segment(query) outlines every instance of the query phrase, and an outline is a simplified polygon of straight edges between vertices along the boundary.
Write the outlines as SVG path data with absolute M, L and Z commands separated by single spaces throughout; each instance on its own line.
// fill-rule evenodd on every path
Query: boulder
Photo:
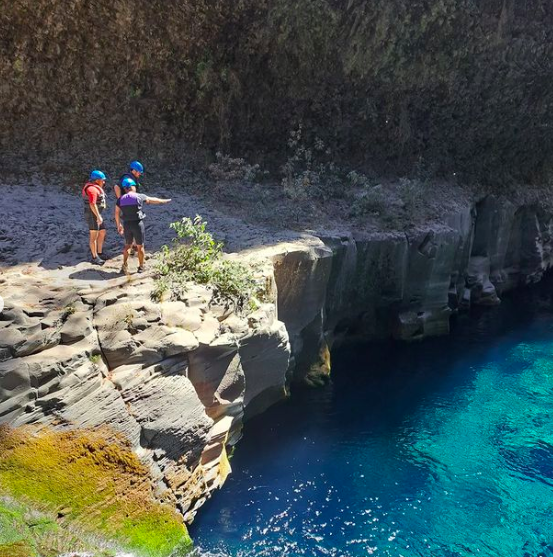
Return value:
M 194 334 L 183 329 L 178 329 L 162 326 L 157 326 L 150 328 L 135 336 L 135 340 L 142 343 L 144 347 L 151 349 L 161 355 L 160 359 L 178 354 L 184 354 L 194 350 L 200 345 Z
M 186 330 L 179 330 L 165 337 L 163 344 L 163 351 L 166 356 L 173 356 L 173 355 L 189 353 L 199 347 L 199 343 L 194 334 Z
M 492 306 L 501 303 L 495 288 L 490 279 L 490 261 L 488 257 L 478 256 L 474 256 L 470 258 L 469 265 L 467 272 L 467 286 L 470 290 L 471 294 L 471 304 Z
M 219 334 L 221 327 L 220 323 L 217 318 L 209 314 L 205 314 L 202 321 L 201 327 L 193 333 L 201 344 L 208 345 L 215 341 L 215 340 Z
M 23 357 L 39 353 L 54 347 L 60 343 L 61 337 L 59 331 L 51 329 L 45 329 L 47 330 L 37 332 L 26 339 L 21 343 L 15 346 L 14 351 L 14 357 Z
M 202 324 L 202 313 L 200 309 L 196 307 L 190 307 L 182 302 L 177 301 L 173 302 L 166 302 L 161 305 L 162 323 L 170 327 L 179 327 L 193 332 L 199 330 Z
M 12 355 L 15 351 L 15 347 L 24 343 L 25 338 L 21 332 L 14 327 L 7 327 L 0 329 L 0 351 L 5 349 L 5 358 L 1 359 L 6 359 Z
M 131 363 L 130 360 L 138 352 L 139 344 L 134 340 L 132 336 L 127 330 L 105 331 L 101 328 L 99 334 L 100 343 L 102 347 L 102 351 L 108 363 L 110 370 L 125 364 Z
M 246 417 L 250 417 L 263 411 L 273 404 L 286 397 L 286 374 L 289 366 L 290 354 L 290 345 L 287 331 L 283 324 L 277 321 L 268 328 L 254 331 L 240 341 L 239 356 L 245 379 L 245 387 L 244 400 Z
M 78 312 L 71 315 L 69 317 L 64 324 L 61 330 L 61 342 L 65 344 L 70 344 L 79 341 L 92 334 L 93 330 L 91 319 L 87 313 Z
M 31 385 L 30 369 L 29 365 L 19 360 L 7 360 L 9 361 L 0 363 L 0 423 L 9 422 L 23 412 L 28 402 L 35 398 L 34 391 Z
M 238 343 L 231 337 L 225 336 L 215 340 L 209 345 L 203 345 L 189 355 L 189 361 L 188 376 L 204 406 L 208 409 L 209 415 L 215 415 L 220 413 L 221 407 L 230 402 L 238 402 L 241 406 L 244 389 L 244 377 L 238 354 Z

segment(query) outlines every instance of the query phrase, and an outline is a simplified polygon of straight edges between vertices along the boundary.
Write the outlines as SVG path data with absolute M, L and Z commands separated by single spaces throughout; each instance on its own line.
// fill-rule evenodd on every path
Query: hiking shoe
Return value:
M 97 257 L 96 258 L 92 258 L 91 261 L 92 264 L 101 266 L 104 265 L 104 261 L 101 258 Z
M 98 256 L 101 260 L 106 261 L 109 259 L 109 256 L 103 253 L 98 253 Z
M 144 267 L 140 266 L 139 266 L 137 270 L 138 273 L 143 273 L 145 271 Z

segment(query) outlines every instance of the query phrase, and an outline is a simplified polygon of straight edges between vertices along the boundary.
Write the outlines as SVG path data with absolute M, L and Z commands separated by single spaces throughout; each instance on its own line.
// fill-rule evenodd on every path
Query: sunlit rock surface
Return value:
M 192 519 L 195 512 L 212 490 L 221 485 L 230 469 L 226 456 L 226 445 L 239 439 L 245 410 L 251 415 L 284 398 L 290 352 L 287 330 L 277 318 L 274 304 L 268 302 L 250 318 L 233 314 L 229 323 L 217 318 L 210 303 L 211 295 L 206 288 L 191 287 L 183 302 L 151 303 L 152 280 L 148 278 L 129 284 L 124 276 L 101 285 L 69 280 L 55 271 L 25 273 L 14 269 L 8 273 L 9 293 L 1 318 L 0 341 L 2 348 L 0 367 L 0 422 L 12 425 L 40 424 L 57 428 L 93 428 L 106 425 L 129 440 L 139 457 L 149 465 L 160 497 L 173 499 L 187 519 Z

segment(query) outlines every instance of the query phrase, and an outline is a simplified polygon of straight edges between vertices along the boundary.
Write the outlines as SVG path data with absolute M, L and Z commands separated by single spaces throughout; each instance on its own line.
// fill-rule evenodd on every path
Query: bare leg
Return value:
M 99 254 L 103 253 L 103 246 L 105 238 L 106 233 L 105 229 L 98 231 L 97 242 L 97 253 Z
M 140 268 L 144 266 L 145 251 L 143 245 L 137 245 L 138 259 Z
M 98 257 L 97 246 L 98 231 L 96 230 L 90 230 L 89 233 L 89 245 L 91 253 L 93 259 L 96 259 Z
M 130 245 L 126 245 L 124 246 L 123 255 L 123 267 L 126 267 L 127 265 L 129 254 Z

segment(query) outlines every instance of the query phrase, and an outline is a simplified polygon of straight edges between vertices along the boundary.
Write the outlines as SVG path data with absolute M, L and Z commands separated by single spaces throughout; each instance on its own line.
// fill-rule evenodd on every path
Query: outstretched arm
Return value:
M 171 199 L 164 199 L 153 197 L 147 197 L 146 202 L 148 204 L 165 204 L 171 202 Z

